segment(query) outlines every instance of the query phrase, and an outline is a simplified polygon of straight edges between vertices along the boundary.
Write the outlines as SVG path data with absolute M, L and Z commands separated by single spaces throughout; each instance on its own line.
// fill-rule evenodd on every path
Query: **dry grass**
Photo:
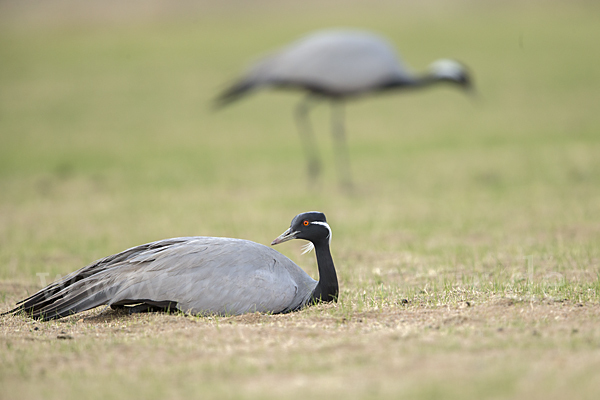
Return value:
M 600 360 L 598 350 L 600 333 L 595 322 L 600 315 L 598 302 L 584 304 L 567 301 L 523 301 L 501 297 L 490 297 L 483 303 L 464 302 L 436 307 L 412 302 L 394 307 L 389 306 L 361 311 L 341 312 L 338 305 L 327 305 L 287 315 L 252 314 L 234 317 L 197 317 L 154 314 L 129 316 L 112 311 L 94 310 L 58 321 L 41 323 L 20 317 L 2 318 L 2 373 L 6 398 L 27 397 L 63 398 L 64 393 L 57 389 L 65 385 L 70 395 L 82 392 L 93 398 L 130 396 L 182 398 L 199 393 L 204 397 L 297 398 L 312 395 L 357 398 L 439 397 L 556 398 L 569 395 L 576 386 L 579 398 L 594 398 L 599 389 L 596 371 Z M 53 390 L 47 391 L 45 383 L 53 382 Z

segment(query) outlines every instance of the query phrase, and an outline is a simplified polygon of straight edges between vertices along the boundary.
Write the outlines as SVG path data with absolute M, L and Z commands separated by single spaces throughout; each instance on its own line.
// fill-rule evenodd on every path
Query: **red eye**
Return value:
M 304 226 L 308 226 L 309 225 L 309 221 L 308 220 L 304 220 L 303 223 Z

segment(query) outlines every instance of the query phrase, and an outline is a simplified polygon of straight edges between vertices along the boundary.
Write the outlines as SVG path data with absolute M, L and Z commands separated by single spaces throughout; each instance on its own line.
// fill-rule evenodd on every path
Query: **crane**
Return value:
M 348 151 L 345 137 L 343 100 L 379 92 L 421 88 L 443 82 L 455 84 L 464 89 L 471 88 L 471 79 L 465 66 L 455 60 L 441 59 L 433 62 L 426 73 L 417 75 L 409 71 L 399 58 L 391 44 L 383 37 L 367 31 L 351 29 L 329 29 L 313 33 L 260 60 L 216 98 L 215 103 L 217 107 L 225 106 L 260 88 L 267 87 L 300 89 L 308 94 L 298 105 L 295 112 L 296 121 L 307 160 L 309 178 L 314 181 L 320 173 L 321 165 L 308 115 L 315 99 L 324 98 L 330 100 L 332 108 L 332 130 L 340 179 L 343 187 L 352 188 L 352 181 Z
M 271 248 L 248 240 L 216 237 L 186 237 L 167 239 L 137 246 L 99 260 L 70 274 L 17 303 L 16 307 L 2 315 L 22 313 L 36 319 L 57 319 L 103 305 L 124 309 L 131 313 L 153 311 L 181 311 L 196 315 L 235 315 L 252 312 L 284 313 L 298 310 L 314 303 L 337 301 L 338 281 L 330 249 L 331 229 L 323 213 L 314 211 L 299 214 L 292 221 L 289 228 L 270 244 L 275 245 L 294 239 L 309 240 L 309 250 L 314 248 L 318 265 L 319 281 L 315 280 L 288 258 Z

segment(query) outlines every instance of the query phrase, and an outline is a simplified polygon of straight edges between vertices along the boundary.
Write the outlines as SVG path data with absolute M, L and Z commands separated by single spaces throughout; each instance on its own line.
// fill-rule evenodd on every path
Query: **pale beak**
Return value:
M 272 241 L 271 245 L 274 245 L 282 243 L 296 238 L 296 235 L 300 232 L 298 231 L 292 231 L 292 228 L 289 228 L 283 233 L 275 239 Z

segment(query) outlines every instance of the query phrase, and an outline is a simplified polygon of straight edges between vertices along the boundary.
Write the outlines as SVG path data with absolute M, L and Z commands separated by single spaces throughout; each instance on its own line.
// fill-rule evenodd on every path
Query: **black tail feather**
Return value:
M 60 318 L 105 304 L 109 304 L 115 293 L 119 288 L 119 284 L 103 274 L 108 273 L 113 269 L 121 271 L 135 272 L 141 263 L 152 261 L 152 258 L 144 257 L 136 262 L 129 261 L 148 251 L 159 252 L 161 248 L 177 244 L 186 238 L 175 238 L 170 240 L 165 240 L 134 247 L 117 254 L 104 258 L 74 272 L 40 290 L 27 298 L 16 303 L 16 308 L 0 313 L 0 316 L 23 314 L 31 318 L 44 320 Z M 158 308 L 166 306 L 160 302 L 150 304 L 151 300 L 139 300 Z M 168 302 L 167 308 L 170 304 L 176 306 L 176 302 Z
M 221 108 L 230 104 L 231 103 L 236 101 L 250 92 L 256 85 L 252 82 L 247 80 L 243 80 L 236 83 L 224 91 L 215 99 L 214 104 L 215 108 Z

